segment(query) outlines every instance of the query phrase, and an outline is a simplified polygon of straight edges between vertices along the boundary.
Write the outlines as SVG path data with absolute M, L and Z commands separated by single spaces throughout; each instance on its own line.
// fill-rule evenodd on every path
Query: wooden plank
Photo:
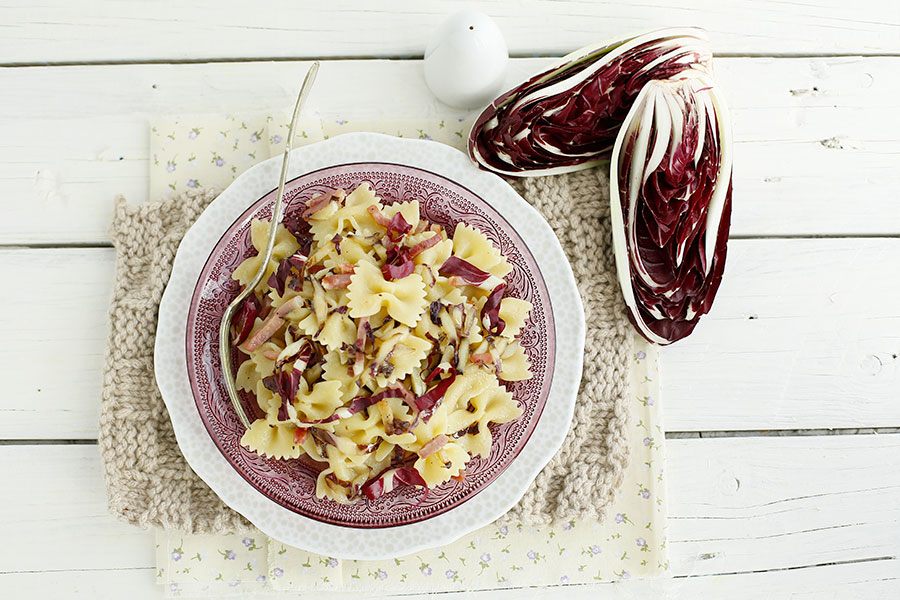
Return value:
M 885 239 L 780 239 L 731 241 L 725 279 L 711 313 L 705 317 L 691 337 L 663 350 L 661 362 L 665 424 L 667 431 L 699 431 L 824 428 L 900 427 L 900 317 L 893 299 L 900 293 L 896 278 L 884 277 L 884 266 L 900 256 L 900 239 Z M 6 249 L 0 249 L 0 280 L 18 282 L 0 290 L 0 324 L 9 342 L 0 346 L 0 371 L 8 387 L 0 411 L 0 439 L 90 439 L 96 436 L 106 317 L 114 270 L 113 249 Z
M 713 308 L 690 337 L 662 351 L 660 360 L 666 430 L 673 431 L 900 426 L 900 311 L 891 299 L 900 294 L 900 284 L 895 277 L 887 276 L 884 269 L 900 256 L 900 238 L 883 239 L 843 239 L 731 240 L 725 276 Z
M 674 573 L 691 575 L 756 571 L 868 559 L 900 556 L 900 434 L 847 436 L 732 438 L 667 440 L 667 481 L 669 516 L 667 535 Z
M 900 435 L 804 438 L 763 438 L 675 440 L 668 446 L 669 551 L 674 576 L 724 575 L 725 584 L 710 576 L 674 582 L 676 591 L 734 590 L 743 580 L 729 573 L 781 569 L 781 574 L 745 578 L 774 591 L 777 585 L 813 590 L 840 583 L 848 584 L 848 591 L 897 589 L 897 560 L 884 560 L 856 567 L 846 564 L 819 570 L 815 565 L 896 557 L 900 551 Z M 122 577 L 148 582 L 147 568 L 154 566 L 152 535 L 119 523 L 106 514 L 97 448 L 93 446 L 0 446 L 0 465 L 16 484 L 0 489 L 0 524 L 4 532 L 4 544 L 0 546 L 0 591 L 11 582 L 27 581 L 31 572 L 55 571 L 63 581 L 95 571 L 116 571 Z
M 0 252 L 0 277 L 11 284 L 0 287 L 0 330 L 4 331 L 5 344 L 0 345 L 0 369 L 7 384 L 0 407 L 0 438 L 47 439 L 97 438 L 101 374 L 107 331 L 106 322 L 114 275 L 114 251 L 109 249 L 5 249 Z
M 118 521 L 108 514 L 106 498 L 98 447 L 94 445 L 23 445 L 19 446 L 0 446 L 0 463 L 9 483 L 0 488 L 0 527 L 9 543 L 0 548 L 0 570 L 4 573 L 24 573 L 49 570 L 62 571 L 145 569 L 155 564 L 153 533 Z
M 900 564 L 895 560 L 824 566 L 814 568 L 689 578 L 664 578 L 582 586 L 497 590 L 440 594 L 441 600 L 599 600 L 627 598 L 727 598 L 731 600 L 757 600 L 763 596 L 772 600 L 807 598 L 811 599 L 854 600 L 861 598 L 890 598 L 896 596 L 900 587 L 897 576 Z M 38 598 L 88 598 L 92 600 L 120 600 L 125 589 L 130 600 L 154 600 L 163 597 L 163 588 L 153 582 L 153 568 L 133 570 L 48 571 L 0 574 L 0 592 L 9 597 Z M 309 592 L 302 595 L 313 600 L 374 600 L 373 595 Z M 400 598 L 407 600 L 433 600 L 434 594 L 403 594 Z
M 106 242 L 113 197 L 120 193 L 135 201 L 146 201 L 148 184 L 148 119 L 165 114 L 255 113 L 287 108 L 308 63 L 268 62 L 186 65 L 144 65 L 0 69 L 0 205 L 6 217 L 0 222 L 0 244 Z M 736 144 L 734 234 L 739 236 L 804 235 L 900 234 L 900 214 L 893 199 L 900 183 L 896 160 L 900 139 L 900 120 L 887 118 L 900 110 L 899 58 L 794 59 L 718 59 L 717 72 L 732 106 Z M 358 120 L 385 118 L 451 118 L 461 114 L 438 103 L 424 86 L 420 61 L 337 61 L 324 64 L 310 102 L 311 113 Z M 547 58 L 514 60 L 507 80 L 512 84 L 549 63 Z
M 155 568 L 151 566 L 135 569 L 110 569 L 102 567 L 90 570 L 53 570 L 53 564 L 47 564 L 40 571 L 28 572 L 10 572 L 0 573 L 0 594 L 5 598 L 52 598 L 56 600 L 63 600 L 68 598 L 94 600 L 119 600 L 126 596 L 130 600 L 158 600 L 164 597 L 163 587 L 155 583 Z M 147 535 L 147 544 L 152 544 L 152 536 Z
M 313 7 L 284 0 L 268 3 L 265 10 L 248 12 L 241 2 L 203 0 L 186 6 L 148 4 L 137 0 L 78 3 L 49 0 L 36 7 L 20 0 L 0 8 L 4 34 L 0 41 L 0 55 L 5 63 L 168 60 L 173 59 L 375 56 L 421 56 L 431 34 L 445 16 L 458 9 L 456 4 L 434 1 L 393 0 L 364 6 L 350 0 L 338 0 Z M 718 52 L 762 54 L 802 53 L 882 54 L 900 52 L 900 14 L 891 0 L 870 0 L 857 6 L 834 0 L 815 3 L 804 2 L 735 0 L 725 3 L 712 0 L 691 0 L 674 5 L 666 2 L 597 2 L 526 0 L 512 3 L 496 0 L 478 3 L 477 8 L 495 17 L 513 54 L 561 54 L 608 37 L 680 24 L 691 24 L 707 28 Z

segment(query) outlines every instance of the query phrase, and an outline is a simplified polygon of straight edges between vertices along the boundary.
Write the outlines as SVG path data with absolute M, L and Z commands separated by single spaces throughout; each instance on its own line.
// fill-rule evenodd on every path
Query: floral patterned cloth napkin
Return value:
M 604 523 L 576 519 L 553 527 L 485 527 L 447 546 L 387 561 L 342 560 L 292 548 L 261 534 L 250 537 L 235 535 L 201 536 L 157 531 L 157 579 L 170 597 L 243 595 L 252 592 L 277 595 L 305 591 L 412 593 L 576 584 L 658 575 L 668 571 L 665 532 L 663 431 L 658 406 L 658 373 L 656 348 L 639 339 L 635 343 L 630 429 L 631 457 L 622 485 Z M 169 118 L 151 124 L 150 196 L 156 198 L 202 185 L 224 188 L 251 165 L 283 152 L 288 118 L 286 114 L 270 115 Z M 443 120 L 352 120 L 315 117 L 300 118 L 295 147 L 351 131 L 371 131 L 443 142 L 463 150 L 470 123 L 458 118 Z

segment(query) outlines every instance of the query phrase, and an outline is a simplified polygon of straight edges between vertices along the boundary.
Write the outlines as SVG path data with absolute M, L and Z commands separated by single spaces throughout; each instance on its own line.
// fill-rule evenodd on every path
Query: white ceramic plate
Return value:
M 401 139 L 379 134 L 360 133 L 344 135 L 292 151 L 288 172 L 288 181 L 309 172 L 352 163 L 390 163 L 425 170 L 459 184 L 485 201 L 510 224 L 534 257 L 549 294 L 555 328 L 555 368 L 544 408 L 528 441 L 504 470 L 470 498 L 448 510 L 416 522 L 388 527 L 364 528 L 329 523 L 302 515 L 265 496 L 232 466 L 205 427 L 192 391 L 185 345 L 186 329 L 193 295 L 210 254 L 236 220 L 276 187 L 282 158 L 271 158 L 242 173 L 205 211 L 183 239 L 176 256 L 170 281 L 161 301 L 155 352 L 156 378 L 171 417 L 179 447 L 193 470 L 231 507 L 245 516 L 264 533 L 288 544 L 328 556 L 369 560 L 402 556 L 426 548 L 445 545 L 503 515 L 521 498 L 534 478 L 558 450 L 568 432 L 581 375 L 585 331 L 583 310 L 573 274 L 557 239 L 543 218 L 498 176 L 476 169 L 465 155 L 447 146 L 429 141 Z

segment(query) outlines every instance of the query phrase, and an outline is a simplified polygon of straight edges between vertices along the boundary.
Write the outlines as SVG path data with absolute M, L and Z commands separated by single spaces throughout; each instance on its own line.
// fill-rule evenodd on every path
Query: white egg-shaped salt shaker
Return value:
M 424 60 L 424 72 L 427 85 L 438 99 L 453 107 L 468 109 L 484 106 L 493 100 L 499 93 L 504 80 L 508 59 L 508 51 L 502 32 L 490 17 L 480 12 L 465 10 L 448 17 L 435 32 L 426 49 Z

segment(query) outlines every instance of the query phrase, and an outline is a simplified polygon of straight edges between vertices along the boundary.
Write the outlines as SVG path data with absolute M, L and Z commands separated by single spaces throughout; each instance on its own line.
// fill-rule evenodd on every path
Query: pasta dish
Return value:
M 305 456 L 323 465 L 316 483 L 316 496 L 344 503 L 377 498 L 402 486 L 433 488 L 452 479 L 464 479 L 467 463 L 474 457 L 488 458 L 492 447 L 490 423 L 507 423 L 523 413 L 504 383 L 531 379 L 530 363 L 517 338 L 532 308 L 529 302 L 505 295 L 512 266 L 480 230 L 460 222 L 452 232 L 421 217 L 418 200 L 386 204 L 364 183 L 348 194 L 340 188 L 311 199 L 301 214 L 278 225 L 274 251 L 261 283 L 240 307 L 232 326 L 232 342 L 243 354 L 236 378 L 239 389 L 254 395 L 261 415 L 243 435 L 241 445 L 271 459 L 296 459 Z M 259 254 L 243 260 L 232 277 L 246 287 L 260 268 L 270 222 L 255 219 L 251 224 L 251 241 Z

